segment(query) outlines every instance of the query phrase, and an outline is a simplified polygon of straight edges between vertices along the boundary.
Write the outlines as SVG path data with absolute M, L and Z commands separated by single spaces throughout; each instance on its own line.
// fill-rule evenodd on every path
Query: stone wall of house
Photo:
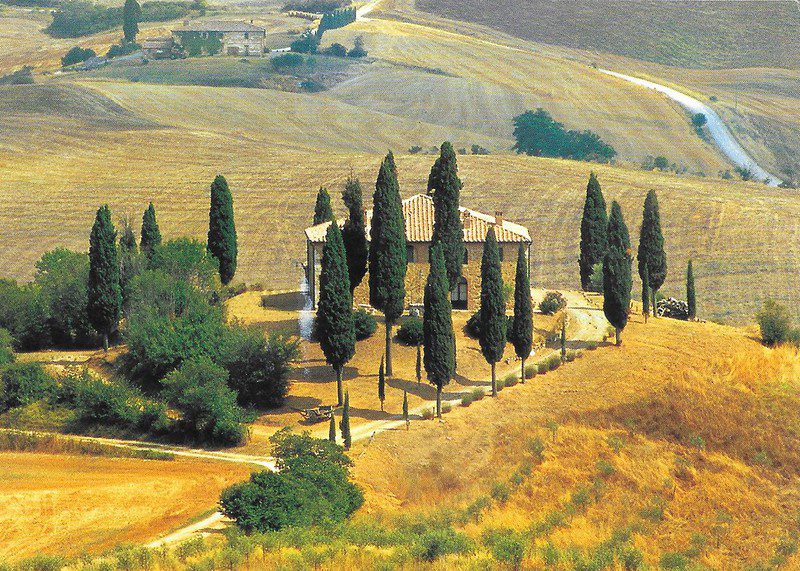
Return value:
M 406 275 L 406 306 L 417 304 L 422 305 L 424 298 L 424 290 L 429 270 L 428 257 L 428 246 L 424 244 L 414 244 L 413 262 L 409 262 Z M 463 266 L 462 275 L 467 281 L 467 310 L 473 312 L 477 310 L 480 304 L 480 272 L 483 244 L 471 243 L 467 245 L 467 263 Z M 500 244 L 503 254 L 503 259 L 501 266 L 504 282 L 513 288 L 515 276 L 518 244 Z M 354 292 L 354 302 L 356 306 L 364 306 L 369 305 L 369 297 L 368 274 Z M 318 276 L 321 269 L 322 244 L 315 244 L 313 257 L 316 263 L 314 278 L 314 283 L 319 284 Z
M 223 55 L 252 55 L 263 55 L 264 49 L 265 34 L 261 32 L 225 32 L 222 37 L 223 51 Z

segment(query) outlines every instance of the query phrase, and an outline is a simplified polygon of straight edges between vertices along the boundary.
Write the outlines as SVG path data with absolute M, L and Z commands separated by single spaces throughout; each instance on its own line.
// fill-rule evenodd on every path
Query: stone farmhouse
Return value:
M 173 37 L 190 55 L 212 54 L 219 54 L 238 56 L 262 56 L 265 49 L 266 30 L 251 23 L 223 21 L 194 21 L 184 23 L 184 27 L 172 31 Z
M 450 294 L 454 309 L 475 311 L 480 305 L 480 268 L 484 242 L 489 229 L 493 227 L 499 244 L 502 270 L 505 283 L 514 283 L 518 246 L 522 244 L 528 249 L 528 262 L 530 271 L 530 248 L 532 242 L 527 228 L 503 219 L 502 213 L 498 212 L 493 216 L 475 211 L 464 207 L 460 208 L 466 251 L 461 282 Z M 432 197 L 424 194 L 418 194 L 402 201 L 406 233 L 407 247 L 406 302 L 407 306 L 423 304 L 424 289 L 429 270 L 428 256 L 433 233 L 434 209 Z M 310 227 L 305 230 L 307 245 L 306 278 L 308 282 L 309 294 L 316 304 L 318 297 L 317 286 L 321 269 L 322 252 L 330 221 Z M 354 292 L 354 303 L 361 306 L 369 304 L 368 275 Z M 366 210 L 367 235 L 372 215 L 372 210 Z

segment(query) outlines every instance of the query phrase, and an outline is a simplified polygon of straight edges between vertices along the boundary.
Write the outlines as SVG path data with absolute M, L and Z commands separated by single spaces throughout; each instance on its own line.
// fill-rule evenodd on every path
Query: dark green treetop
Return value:
M 345 222 L 342 231 L 347 260 L 351 293 L 361 283 L 367 270 L 369 248 L 367 240 L 365 215 L 363 205 L 363 197 L 361 185 L 358 179 L 350 177 L 347 181 L 342 196 L 343 200 L 349 212 L 348 218 Z
M 488 363 L 493 364 L 501 360 L 504 352 L 506 342 L 507 324 L 503 282 L 497 241 L 495 235 L 494 229 L 490 227 L 484 246 L 481 267 L 481 328 L 479 340 L 482 353 Z
M 627 323 L 631 298 L 632 283 L 631 268 L 632 261 L 631 257 L 629 233 L 623 218 L 621 209 L 618 203 L 613 201 L 608 227 L 608 248 L 604 261 L 604 302 L 603 307 L 605 315 L 608 320 L 617 331 L 617 344 L 621 344 L 620 333 Z
M 687 295 L 688 315 L 690 319 L 695 319 L 697 314 L 695 286 L 694 280 L 692 260 L 690 258 L 687 268 Z
M 435 164 L 429 183 L 434 185 L 433 199 L 434 207 L 434 224 L 432 242 L 441 244 L 445 259 L 449 287 L 450 291 L 456 286 L 462 274 L 462 270 L 465 254 L 465 247 L 463 237 L 463 228 L 459 206 L 462 183 L 458 176 L 457 158 L 451 143 L 446 142 L 441 145 L 441 152 L 438 162 L 438 168 Z
M 210 253 L 218 260 L 221 283 L 226 286 L 232 279 L 235 274 L 237 265 L 237 237 L 234 219 L 233 199 L 226 180 L 222 175 L 218 175 L 211 186 L 211 200 L 209 216 L 209 226 L 207 247 Z
M 142 15 L 141 8 L 137 0 L 125 0 L 123 11 L 123 32 L 125 41 L 130 42 L 134 42 L 139 31 L 138 23 L 141 21 Z
M 140 248 L 147 258 L 151 259 L 155 247 L 161 244 L 162 238 L 156 218 L 156 214 L 152 201 L 144 213 L 142 224 L 140 242 Z
M 644 277 L 644 266 L 647 265 L 649 285 L 653 292 L 657 292 L 666 280 L 667 270 L 666 254 L 664 250 L 664 240 L 661 229 L 658 200 L 654 190 L 649 190 L 644 205 L 643 219 L 640 233 L 638 253 L 638 267 L 640 278 Z
M 119 321 L 122 303 L 119 262 L 116 241 L 116 233 L 111 218 L 111 213 L 108 206 L 104 205 L 97 212 L 95 221 L 90 234 L 89 260 L 90 266 L 87 310 L 89 319 L 93 327 L 104 336 L 104 346 L 107 346 L 107 336 L 116 329 Z
M 316 198 L 313 223 L 315 225 L 334 220 L 335 217 L 332 208 L 330 196 L 326 188 L 320 187 Z
M 583 290 L 590 290 L 593 266 L 603 260 L 607 246 L 607 227 L 608 221 L 605 202 L 600 185 L 593 171 L 589 178 L 581 223 L 580 255 L 579 261 L 581 284 Z
M 533 327 L 533 312 L 527 258 L 524 244 L 519 245 L 515 279 L 514 300 L 514 316 L 508 336 L 515 349 L 516 355 L 523 360 L 523 370 L 524 368 L 524 361 L 530 354 L 532 349 Z

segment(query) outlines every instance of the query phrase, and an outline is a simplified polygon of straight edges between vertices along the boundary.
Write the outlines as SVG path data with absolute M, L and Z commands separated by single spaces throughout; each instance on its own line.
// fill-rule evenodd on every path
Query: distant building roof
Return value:
M 530 243 L 531 239 L 527 228 L 500 218 L 498 224 L 498 217 L 478 212 L 464 207 L 460 207 L 461 217 L 464 230 L 464 241 L 468 243 L 480 243 L 485 241 L 489 228 L 494 227 L 497 240 L 502 243 Z M 432 241 L 434 218 L 434 209 L 432 197 L 424 194 L 418 194 L 402 201 L 407 241 L 427 243 Z M 327 222 L 306 228 L 305 233 L 309 241 L 316 243 L 324 243 L 330 222 Z M 368 234 L 373 211 L 369 209 L 366 213 L 366 221 Z
M 184 32 L 259 32 L 266 33 L 266 29 L 255 25 L 244 22 L 228 21 L 193 21 L 185 23 L 183 27 L 172 31 L 177 33 Z

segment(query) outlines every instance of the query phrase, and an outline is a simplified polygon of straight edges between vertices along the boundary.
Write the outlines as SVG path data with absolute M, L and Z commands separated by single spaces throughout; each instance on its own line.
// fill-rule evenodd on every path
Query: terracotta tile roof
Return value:
M 484 241 L 490 227 L 494 227 L 498 242 L 505 243 L 531 243 L 531 238 L 526 227 L 504 220 L 498 225 L 495 216 L 478 212 L 464 207 L 460 207 L 464 232 L 464 242 L 479 243 Z M 434 216 L 433 198 L 423 194 L 418 194 L 402 201 L 406 231 L 406 237 L 408 242 L 426 243 L 431 241 L 433 232 Z M 306 229 L 305 233 L 309 241 L 316 243 L 324 242 L 330 222 L 326 222 Z M 366 214 L 368 234 L 373 210 L 368 210 Z M 340 224 L 344 223 L 343 219 Z
M 183 27 L 172 31 L 175 32 L 262 32 L 266 32 L 265 28 L 244 22 L 224 21 L 194 21 L 184 25 Z

